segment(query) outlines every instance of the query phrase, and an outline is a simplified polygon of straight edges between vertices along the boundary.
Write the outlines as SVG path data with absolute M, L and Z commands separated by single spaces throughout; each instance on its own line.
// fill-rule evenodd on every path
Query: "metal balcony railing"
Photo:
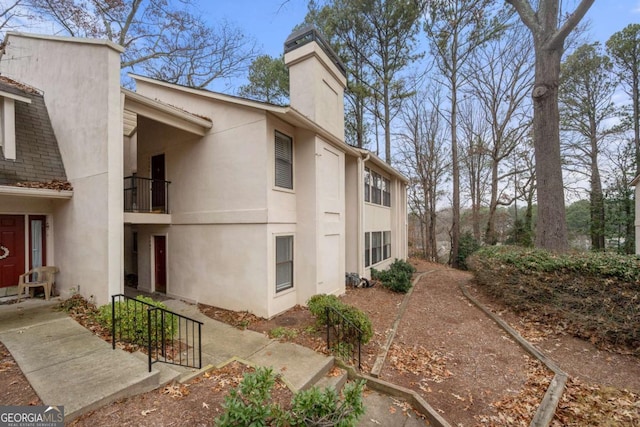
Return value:
M 169 187 L 170 181 L 159 180 L 140 177 L 134 175 L 124 178 L 124 212 L 155 213 L 170 213 L 169 206 Z

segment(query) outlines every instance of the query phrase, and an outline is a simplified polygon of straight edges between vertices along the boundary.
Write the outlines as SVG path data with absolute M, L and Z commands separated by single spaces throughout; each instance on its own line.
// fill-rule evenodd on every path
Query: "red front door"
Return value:
M 166 293 L 166 240 L 165 236 L 154 236 L 154 245 L 155 283 L 155 291 L 158 292 Z
M 0 287 L 18 286 L 19 275 L 25 273 L 25 233 L 24 216 L 20 215 L 0 215 Z

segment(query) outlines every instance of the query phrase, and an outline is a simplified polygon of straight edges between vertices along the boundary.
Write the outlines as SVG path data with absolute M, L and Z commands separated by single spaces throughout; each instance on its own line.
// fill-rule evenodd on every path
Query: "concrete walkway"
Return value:
M 40 300 L 27 300 L 17 304 L 0 305 L 0 341 L 7 347 L 43 403 L 49 405 L 65 405 L 65 420 L 69 421 L 84 413 L 124 397 L 148 391 L 179 378 L 194 374 L 193 370 L 159 363 L 154 364 L 152 373 L 148 372 L 146 356 L 128 353 L 119 349 L 113 350 L 110 345 L 55 308 L 60 301 L 55 299 L 47 302 Z M 203 322 L 202 333 L 202 353 L 203 366 L 218 366 L 234 358 L 244 360 L 258 366 L 271 366 L 276 373 L 281 374 L 285 382 L 294 391 L 308 388 L 319 382 L 325 384 L 325 374 L 335 365 L 332 358 L 295 344 L 279 342 L 259 333 L 247 330 L 242 331 L 203 315 L 196 306 L 168 299 L 165 304 L 173 311 Z M 375 425 L 412 426 L 425 425 L 425 421 L 405 416 L 395 400 L 382 394 L 371 392 L 365 396 L 366 412 L 359 425 Z

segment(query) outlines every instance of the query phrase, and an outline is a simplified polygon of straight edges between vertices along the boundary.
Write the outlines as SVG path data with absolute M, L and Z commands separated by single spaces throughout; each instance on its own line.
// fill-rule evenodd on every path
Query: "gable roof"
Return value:
M 62 159 L 46 106 L 42 94 L 36 89 L 0 75 L 0 93 L 3 92 L 31 100 L 30 103 L 17 101 L 15 107 L 16 160 L 8 160 L 4 158 L 4 153 L 0 146 L 0 185 L 15 185 L 19 183 L 32 182 L 66 181 L 66 175 Z

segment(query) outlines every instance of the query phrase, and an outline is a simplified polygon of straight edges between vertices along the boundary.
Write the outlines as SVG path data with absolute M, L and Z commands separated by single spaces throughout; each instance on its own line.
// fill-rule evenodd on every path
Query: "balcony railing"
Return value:
M 154 213 L 170 213 L 169 208 L 169 187 L 170 181 L 158 180 L 140 177 L 135 175 L 124 178 L 124 212 Z

